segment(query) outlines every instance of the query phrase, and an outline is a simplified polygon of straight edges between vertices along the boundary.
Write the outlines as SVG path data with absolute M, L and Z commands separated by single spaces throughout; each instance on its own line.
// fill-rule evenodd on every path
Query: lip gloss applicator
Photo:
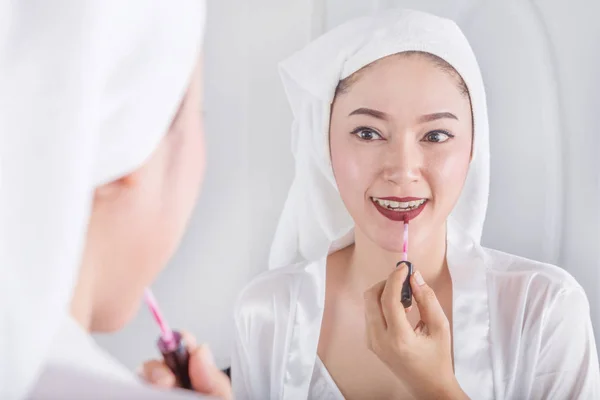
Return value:
M 171 330 L 162 315 L 155 299 L 150 289 L 146 289 L 144 299 L 161 331 L 161 335 L 157 341 L 157 346 L 163 357 L 166 364 L 176 377 L 179 387 L 186 389 L 192 389 L 191 380 L 189 376 L 189 354 L 179 332 Z
M 408 261 L 408 218 L 404 217 L 403 248 L 403 254 L 402 261 L 397 263 L 396 268 L 403 264 L 406 264 L 408 269 L 408 274 L 403 284 L 401 292 L 401 302 L 405 308 L 409 308 L 412 304 L 412 289 L 410 283 L 410 278 L 413 273 L 413 267 L 412 263 Z

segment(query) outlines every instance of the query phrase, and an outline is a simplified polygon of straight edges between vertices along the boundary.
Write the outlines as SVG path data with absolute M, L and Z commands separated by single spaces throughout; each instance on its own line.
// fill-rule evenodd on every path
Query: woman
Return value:
M 270 261 L 271 271 L 254 280 L 242 293 L 236 311 L 237 340 L 232 369 L 234 393 L 238 399 L 348 399 L 405 398 L 591 399 L 600 397 L 600 376 L 587 299 L 580 285 L 562 269 L 481 247 L 480 240 L 487 204 L 489 181 L 489 135 L 484 87 L 476 59 L 460 29 L 451 21 L 416 11 L 390 10 L 380 16 L 357 19 L 334 29 L 283 63 L 281 72 L 294 115 L 293 148 L 297 171 L 275 235 Z M 405 311 L 400 301 L 402 283 L 407 275 L 406 267 L 394 269 L 402 254 L 404 215 L 410 215 L 408 256 L 417 270 L 410 280 L 416 305 Z
M 0 398 L 16 399 L 31 395 L 35 398 L 120 398 L 113 388 L 139 386 L 141 381 L 94 344 L 89 332 L 112 332 L 120 329 L 137 311 L 143 291 L 164 267 L 179 242 L 195 202 L 204 167 L 204 144 L 201 118 L 201 77 L 200 50 L 205 6 L 199 1 L 180 0 L 166 3 L 158 1 L 109 2 L 101 1 L 73 2 L 63 4 L 26 1 L 13 2 L 2 10 L 3 22 L 0 37 L 0 249 L 1 283 Z M 226 398 L 230 397 L 227 379 L 211 362 L 206 348 L 190 344 L 190 375 L 197 391 Z M 81 386 L 92 379 L 96 387 Z

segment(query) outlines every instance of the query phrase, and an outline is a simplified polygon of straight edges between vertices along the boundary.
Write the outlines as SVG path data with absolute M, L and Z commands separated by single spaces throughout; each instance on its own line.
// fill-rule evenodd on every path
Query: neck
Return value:
M 348 272 L 350 280 L 362 291 L 366 290 L 375 284 L 388 278 L 389 274 L 393 271 L 397 263 L 402 260 L 402 253 L 386 251 L 368 238 L 357 226 L 355 232 L 355 242 L 350 259 Z M 408 260 L 412 263 L 415 269 L 421 273 L 425 281 L 434 289 L 443 277 L 447 269 L 445 257 L 446 251 L 446 231 L 444 226 L 440 231 L 420 243 L 409 242 Z

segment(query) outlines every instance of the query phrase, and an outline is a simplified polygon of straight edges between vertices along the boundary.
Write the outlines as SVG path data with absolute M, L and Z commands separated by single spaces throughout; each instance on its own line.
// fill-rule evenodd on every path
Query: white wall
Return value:
M 173 326 L 187 329 L 211 344 L 222 367 L 227 365 L 231 338 L 231 309 L 238 291 L 250 278 L 265 269 L 269 246 L 293 172 L 289 143 L 291 115 L 277 74 L 276 63 L 300 48 L 315 35 L 350 18 L 397 3 L 456 18 L 471 41 L 481 65 L 488 92 L 492 141 L 492 188 L 484 241 L 488 246 L 561 265 L 583 283 L 592 304 L 597 333 L 600 329 L 600 296 L 595 295 L 600 283 L 600 170 L 596 157 L 599 135 L 595 117 L 600 106 L 600 55 L 594 39 L 600 37 L 600 28 L 593 18 L 600 14 L 600 2 L 593 0 L 556 0 L 487 2 L 471 0 L 416 0 L 412 1 L 326 0 L 209 0 L 205 58 L 206 132 L 209 152 L 208 171 L 199 204 L 181 249 L 155 285 L 155 293 Z M 98 341 L 131 367 L 153 354 L 157 330 L 145 309 L 122 333 Z
M 558 0 L 549 1 L 539 0 L 538 7 L 547 27 L 548 36 L 553 44 L 557 69 L 557 80 L 560 96 L 562 127 L 563 180 L 564 178 L 562 241 L 560 248 L 560 265 L 573 274 L 584 287 L 591 303 L 597 342 L 600 338 L 600 286 L 600 170 L 598 120 L 600 105 L 600 54 L 598 43 L 600 36 L 600 27 L 595 18 L 600 12 L 600 2 L 593 0 L 579 0 L 566 2 Z

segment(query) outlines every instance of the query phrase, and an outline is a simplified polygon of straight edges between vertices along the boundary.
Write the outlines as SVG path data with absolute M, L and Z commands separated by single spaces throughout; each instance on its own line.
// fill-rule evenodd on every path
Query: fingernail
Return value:
M 420 272 L 418 271 L 414 272 L 415 278 L 416 283 L 420 286 L 424 285 L 425 282 Z

